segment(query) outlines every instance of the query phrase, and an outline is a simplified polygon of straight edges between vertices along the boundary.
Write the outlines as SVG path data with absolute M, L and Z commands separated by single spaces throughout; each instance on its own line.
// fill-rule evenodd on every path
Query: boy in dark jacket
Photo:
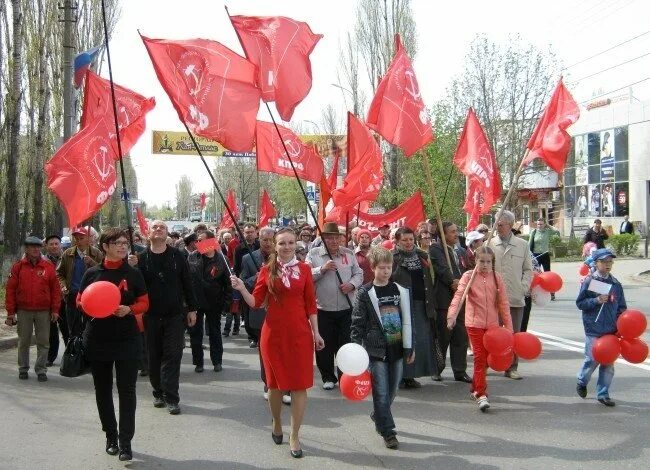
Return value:
M 370 358 L 369 370 L 372 376 L 372 390 L 374 410 L 371 417 L 375 424 L 377 432 L 381 434 L 387 448 L 397 449 L 399 444 L 396 437 L 395 425 L 390 407 L 394 399 L 402 374 L 404 355 L 409 365 L 414 359 L 411 308 L 411 303 L 409 290 L 390 280 L 392 272 L 393 257 L 391 252 L 382 247 L 374 247 L 367 256 L 374 273 L 374 281 L 363 286 L 358 291 L 352 315 L 351 328 L 351 337 L 352 341 L 363 346 L 367 351 Z
M 582 315 L 586 338 L 585 345 L 585 360 L 577 376 L 577 393 L 582 398 L 587 397 L 587 385 L 593 372 L 599 365 L 593 358 L 592 353 L 593 344 L 596 339 L 605 335 L 616 333 L 617 329 L 616 323 L 619 316 L 627 308 L 622 285 L 619 281 L 610 274 L 615 256 L 609 249 L 597 249 L 592 255 L 597 269 L 583 281 L 576 303 L 577 307 L 582 311 Z M 609 390 L 614 374 L 614 364 L 606 365 L 600 364 L 597 386 L 597 398 L 599 402 L 607 406 L 615 406 L 615 402 L 609 398 Z M 596 292 L 594 281 L 610 285 L 609 292 L 605 294 Z

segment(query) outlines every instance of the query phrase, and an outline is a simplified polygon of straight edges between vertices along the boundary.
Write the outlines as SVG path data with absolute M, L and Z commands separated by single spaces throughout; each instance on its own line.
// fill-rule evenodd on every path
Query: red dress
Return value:
M 270 294 L 267 287 L 268 269 L 267 265 L 262 266 L 253 292 L 255 300 L 255 308 L 260 308 L 264 302 L 268 302 L 265 320 L 261 331 L 260 348 L 268 387 L 286 391 L 307 389 L 313 387 L 313 365 L 314 341 L 308 315 L 317 313 L 315 290 L 310 266 L 301 262 L 296 265 L 299 269 L 299 278 L 290 277 L 290 287 L 286 287 L 278 277 L 275 284 L 276 297 Z

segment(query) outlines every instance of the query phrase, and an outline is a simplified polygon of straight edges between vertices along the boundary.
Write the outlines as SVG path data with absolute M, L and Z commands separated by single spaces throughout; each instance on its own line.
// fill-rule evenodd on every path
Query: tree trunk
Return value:
M 39 100 L 38 123 L 36 136 L 35 155 L 35 162 L 33 182 L 34 186 L 32 208 L 33 206 L 33 212 L 32 231 L 37 234 L 46 235 L 43 231 L 44 227 L 43 214 L 43 197 L 44 175 L 43 166 L 48 153 L 46 146 L 45 137 L 47 130 L 47 124 L 48 120 L 46 118 L 49 107 L 49 103 L 51 94 L 47 84 L 47 69 L 44 54 L 40 60 L 39 94 Z

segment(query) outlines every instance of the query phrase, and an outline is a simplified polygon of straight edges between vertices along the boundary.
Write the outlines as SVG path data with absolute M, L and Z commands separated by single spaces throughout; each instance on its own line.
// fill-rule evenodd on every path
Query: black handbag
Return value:
M 62 376 L 71 378 L 80 376 L 90 372 L 90 367 L 85 356 L 83 341 L 81 336 L 75 336 L 77 337 L 70 338 L 63 355 L 60 368 L 60 375 Z

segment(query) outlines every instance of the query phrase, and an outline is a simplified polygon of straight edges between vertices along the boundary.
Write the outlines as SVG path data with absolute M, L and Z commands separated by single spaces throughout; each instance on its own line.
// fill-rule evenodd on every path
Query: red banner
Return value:
M 197 242 L 196 245 L 197 251 L 202 254 L 204 254 L 210 251 L 215 250 L 215 251 L 221 249 L 216 238 L 207 238 Z
M 136 216 L 138 221 L 140 232 L 141 233 L 143 237 L 148 237 L 149 231 L 149 227 L 147 222 L 143 214 L 141 209 L 139 207 L 137 208 L 136 209 Z

